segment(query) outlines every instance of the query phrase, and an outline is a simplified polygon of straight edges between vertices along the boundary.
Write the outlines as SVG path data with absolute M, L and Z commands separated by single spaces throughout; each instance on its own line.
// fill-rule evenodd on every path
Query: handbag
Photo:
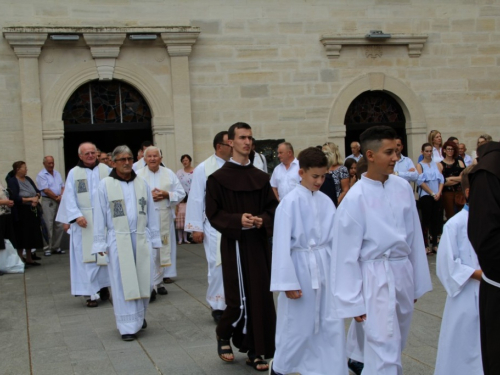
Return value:
M 466 200 L 464 195 L 462 191 L 457 191 L 455 192 L 454 201 L 455 205 L 459 206 L 463 206 L 466 204 Z

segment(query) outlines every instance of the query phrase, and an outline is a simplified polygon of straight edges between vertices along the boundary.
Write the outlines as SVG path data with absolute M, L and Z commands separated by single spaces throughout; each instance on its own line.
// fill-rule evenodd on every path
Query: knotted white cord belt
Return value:
M 322 291 L 319 280 L 319 270 L 316 258 L 315 251 L 321 248 L 317 247 L 314 242 L 310 243 L 308 248 L 292 248 L 292 251 L 297 251 L 304 252 L 308 253 L 309 261 L 309 269 L 311 280 L 311 286 L 315 293 L 315 327 L 314 332 L 316 335 L 319 331 L 320 319 L 320 308 Z
M 482 275 L 482 279 L 489 284 L 498 288 L 500 288 L 500 283 L 499 283 L 488 278 L 486 276 L 483 271 Z
M 241 310 L 239 318 L 231 326 L 236 327 L 239 322 L 242 318 L 244 316 L 245 321 L 243 329 L 243 334 L 247 334 L 247 308 L 246 297 L 244 289 L 243 272 L 242 272 L 240 252 L 239 245 L 239 241 L 235 241 L 236 249 L 237 267 L 238 277 L 240 296 L 240 310 Z M 250 228 L 242 228 L 242 230 L 248 230 L 256 228 L 254 227 Z
M 383 262 L 386 274 L 389 294 L 389 301 L 388 305 L 389 307 L 387 323 L 389 336 L 392 336 L 394 332 L 394 316 L 396 308 L 396 291 L 394 275 L 391 267 L 389 262 L 405 261 L 409 258 L 407 256 L 397 257 L 389 257 L 385 253 L 382 258 L 373 259 L 365 260 L 358 260 L 362 263 L 366 263 Z

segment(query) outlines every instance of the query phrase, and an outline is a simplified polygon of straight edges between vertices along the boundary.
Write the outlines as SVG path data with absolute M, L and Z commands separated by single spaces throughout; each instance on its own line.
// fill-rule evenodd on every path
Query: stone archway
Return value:
M 342 88 L 334 102 L 330 111 L 328 121 L 328 136 L 329 140 L 337 144 L 345 156 L 344 140 L 346 135 L 346 129 L 344 123 L 346 113 L 351 103 L 357 96 L 366 91 L 373 91 L 375 90 L 384 91 L 391 94 L 402 108 L 406 119 L 406 128 L 407 142 L 406 149 L 410 158 L 415 158 L 420 152 L 420 145 L 426 141 L 427 124 L 422 106 L 415 93 L 405 84 L 400 80 L 382 73 L 370 73 L 359 77 Z

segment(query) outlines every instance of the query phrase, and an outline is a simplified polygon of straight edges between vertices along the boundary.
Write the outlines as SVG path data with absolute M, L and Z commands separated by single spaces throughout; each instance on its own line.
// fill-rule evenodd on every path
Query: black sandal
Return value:
M 268 371 L 269 369 L 269 365 L 267 361 L 263 360 L 261 356 L 260 355 L 250 354 L 249 352 L 246 362 L 247 365 L 252 367 L 256 370 L 261 372 Z M 266 368 L 260 368 L 259 370 L 258 366 L 266 366 Z
M 87 307 L 92 308 L 98 307 L 98 302 L 95 300 L 88 299 L 86 302 Z
M 219 358 L 226 362 L 233 362 L 234 360 L 234 355 L 229 340 L 225 340 L 220 338 L 218 336 L 216 337 L 217 343 L 217 347 Z M 233 355 L 233 359 L 228 359 L 223 357 L 224 354 L 229 354 Z M 223 349 L 224 345 L 229 347 L 229 349 Z

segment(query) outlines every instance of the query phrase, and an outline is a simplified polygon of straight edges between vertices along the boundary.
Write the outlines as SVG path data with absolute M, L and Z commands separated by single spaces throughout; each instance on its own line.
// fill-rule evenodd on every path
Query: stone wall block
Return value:
M 338 71 L 337 70 L 329 69 L 322 69 L 320 72 L 320 77 L 322 82 L 335 82 L 339 80 L 338 73 Z
M 269 88 L 267 84 L 263 84 L 261 85 L 242 85 L 240 89 L 241 89 L 241 97 L 244 98 L 253 98 L 268 97 L 269 95 Z
M 242 59 L 270 59 L 278 57 L 278 47 L 258 47 L 241 47 L 236 49 L 236 57 Z
M 228 74 L 229 83 L 266 83 L 279 82 L 279 72 L 249 72 L 247 73 L 232 73 Z

